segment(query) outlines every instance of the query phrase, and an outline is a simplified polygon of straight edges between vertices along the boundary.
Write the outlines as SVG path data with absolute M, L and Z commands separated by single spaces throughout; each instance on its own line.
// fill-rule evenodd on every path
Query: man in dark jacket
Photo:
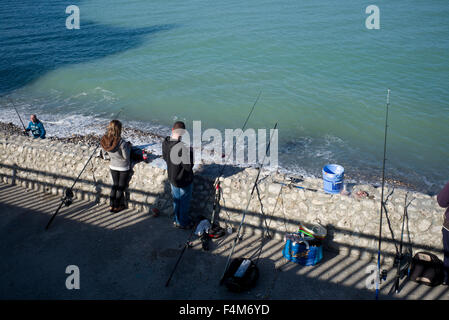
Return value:
M 166 137 L 162 144 L 163 158 L 167 165 L 168 180 L 170 182 L 173 199 L 174 217 L 174 225 L 179 228 L 188 229 L 194 226 L 189 215 L 190 203 L 192 195 L 194 173 L 193 175 L 193 152 L 192 148 L 188 148 L 181 140 L 182 136 L 185 132 L 185 124 L 179 120 L 173 126 L 171 136 Z
M 38 118 L 37 120 L 37 116 L 33 114 L 30 118 L 31 122 L 30 120 L 28 127 L 25 130 L 26 134 L 29 131 L 31 131 L 35 139 L 38 138 L 44 139 L 45 137 L 46 132 L 42 123 Z
M 437 197 L 438 204 L 443 208 L 447 208 L 444 214 L 444 219 L 442 233 L 443 231 L 443 239 L 444 261 L 444 274 L 445 272 L 444 284 L 449 285 L 449 181 L 440 192 Z

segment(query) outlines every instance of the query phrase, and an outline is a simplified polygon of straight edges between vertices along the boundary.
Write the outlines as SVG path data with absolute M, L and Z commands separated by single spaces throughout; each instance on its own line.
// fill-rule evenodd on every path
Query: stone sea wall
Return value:
M 377 256 L 381 189 L 370 185 L 346 185 L 350 195 L 332 195 L 324 193 L 321 179 L 305 178 L 291 186 L 285 175 L 263 172 L 258 187 L 259 195 L 255 192 L 250 203 L 244 222 L 243 234 L 259 234 L 266 229 L 274 237 L 282 239 L 286 232 L 293 232 L 297 230 L 299 223 L 319 223 L 327 228 L 326 248 L 343 254 L 358 255 L 363 259 L 371 259 Z M 13 183 L 44 192 L 62 195 L 64 189 L 71 186 L 95 148 L 85 145 L 46 140 L 36 140 L 23 136 L 5 135 L 0 137 L 0 179 L 6 183 Z M 412 241 L 413 252 L 422 251 L 432 251 L 442 258 L 442 247 L 441 232 L 444 210 L 437 205 L 436 197 L 387 186 L 385 193 L 387 198 L 386 209 L 396 242 L 392 239 L 387 218 L 383 218 L 382 234 L 384 239 L 382 246 L 382 255 L 388 262 L 395 255 L 395 245 L 399 244 L 406 197 L 408 202 L 404 242 Z M 135 164 L 129 188 L 129 206 L 148 212 L 154 207 L 159 209 L 162 216 L 171 214 L 171 199 L 166 171 L 148 162 Z M 219 220 L 222 227 L 231 226 L 236 230 L 247 206 L 250 193 L 257 174 L 257 169 L 228 167 L 221 181 L 222 193 Z M 107 161 L 95 156 L 89 163 L 74 188 L 76 198 L 107 204 L 110 190 L 111 180 Z M 196 171 L 191 215 L 202 214 L 210 218 L 215 192 L 213 187 L 218 166 L 203 164 Z

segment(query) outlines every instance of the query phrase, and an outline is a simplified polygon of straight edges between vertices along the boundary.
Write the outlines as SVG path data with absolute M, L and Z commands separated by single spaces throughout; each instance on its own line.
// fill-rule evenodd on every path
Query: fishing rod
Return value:
M 384 208 L 385 204 L 384 199 L 385 174 L 386 150 L 387 141 L 388 119 L 389 104 L 390 104 L 389 100 L 390 96 L 390 89 L 387 89 L 386 113 L 385 123 L 384 144 L 383 160 L 382 173 L 382 179 L 381 202 L 380 216 L 379 231 L 378 255 L 377 263 L 377 267 L 376 288 L 376 300 L 378 300 L 379 294 L 379 287 L 381 270 L 380 269 L 380 257 L 381 253 L 382 233 L 382 220 L 384 212 Z M 385 274 L 382 274 L 383 278 L 385 278 Z
M 177 268 L 177 267 L 181 260 L 186 249 L 192 247 L 191 240 L 197 225 L 201 221 L 198 221 L 192 229 L 188 239 L 185 244 L 179 256 L 171 273 L 169 277 L 166 282 L 165 287 L 168 287 L 171 280 Z
M 24 134 L 28 135 L 28 132 L 27 132 L 24 124 L 17 109 L 16 109 L 15 105 L 12 100 L 11 98 L 7 99 L 10 101 L 13 106 L 13 108 L 14 108 L 21 123 L 24 131 Z
M 224 164 L 220 170 L 218 177 L 215 179 L 214 186 L 215 190 L 215 194 L 211 193 L 205 204 L 204 208 L 210 200 L 213 195 L 215 195 L 215 199 L 213 207 L 212 217 L 211 224 L 211 228 L 214 227 L 216 216 L 216 214 L 219 210 L 219 205 L 221 193 L 220 179 L 224 171 L 225 166 Z M 191 239 L 194 233 L 195 227 L 193 227 L 189 237 L 183 248 L 173 269 L 165 285 L 167 288 L 174 274 L 182 258 L 186 248 L 191 247 Z M 260 91 L 244 123 L 242 128 L 242 132 L 239 136 L 243 133 L 250 118 L 261 95 L 262 91 Z M 209 244 L 209 237 L 204 237 L 203 248 L 207 249 Z M 232 151 L 230 151 L 228 155 L 225 159 L 225 164 L 226 164 Z
M 62 205 L 69 206 L 73 203 L 73 199 L 74 195 L 73 193 L 73 189 L 75 185 L 79 179 L 101 144 L 99 142 L 94 150 L 85 164 L 83 168 L 75 180 L 70 188 L 65 190 L 63 198 L 62 197 L 61 202 L 57 209 L 49 221 L 44 230 L 48 230 L 51 224 L 58 213 L 62 207 Z M 117 119 L 120 114 L 123 110 L 123 108 L 115 115 L 114 119 Z
M 209 203 L 210 199 L 215 195 L 215 197 L 212 211 L 211 226 L 216 228 L 216 219 L 220 210 L 219 206 L 220 200 L 222 196 L 221 191 L 221 179 L 227 164 L 230 157 L 234 150 L 230 150 L 228 154 L 225 158 L 224 162 L 221 168 L 217 177 L 214 182 L 213 186 L 215 190 L 215 194 L 210 193 L 209 197 L 205 203 L 205 207 L 207 203 Z M 242 130 L 237 139 L 242 135 L 245 130 L 249 120 L 261 95 L 262 91 L 260 91 L 249 112 L 241 129 Z M 206 239 L 206 243 L 207 241 L 210 239 Z M 207 248 L 207 244 L 206 245 Z
M 276 123 L 273 130 L 273 134 L 271 135 L 270 140 L 267 146 L 265 154 L 260 167 L 258 168 L 258 172 L 249 197 L 247 205 L 243 213 L 241 222 L 238 229 L 237 234 L 234 240 L 231 252 L 227 260 L 225 268 L 222 276 L 220 280 L 220 285 L 222 285 L 224 281 L 228 268 L 229 268 L 230 260 L 234 252 L 237 241 L 240 239 L 240 232 L 245 218 L 248 211 L 251 200 L 258 183 L 259 177 L 265 161 L 266 156 L 270 147 L 271 141 L 277 127 L 277 123 Z
M 283 182 L 274 181 L 274 182 L 283 186 L 291 187 L 299 189 L 304 190 L 315 192 L 318 192 L 318 190 L 316 189 L 306 187 L 298 186 L 300 185 L 289 184 L 281 183 Z
M 224 163 L 219 172 L 219 174 L 215 181 L 214 186 L 218 191 L 220 187 L 220 179 L 222 176 L 229 158 L 233 152 L 233 150 L 231 149 L 225 159 Z M 260 91 L 247 117 L 246 118 L 244 123 L 241 129 L 242 131 L 239 135 L 237 139 L 242 135 L 246 128 L 248 122 L 254 110 L 256 105 L 258 102 L 261 95 L 262 91 Z M 208 203 L 210 199 L 210 197 L 213 195 L 210 195 L 209 199 L 205 202 Z M 216 202 L 215 204 L 214 202 L 214 212 L 215 210 Z M 213 219 L 214 221 L 215 216 L 214 214 Z

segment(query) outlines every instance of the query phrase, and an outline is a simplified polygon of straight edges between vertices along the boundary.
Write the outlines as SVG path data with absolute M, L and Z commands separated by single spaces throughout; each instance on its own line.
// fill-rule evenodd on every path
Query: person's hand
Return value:
M 23 130 L 23 134 L 26 136 L 29 136 L 29 132 L 25 130 Z

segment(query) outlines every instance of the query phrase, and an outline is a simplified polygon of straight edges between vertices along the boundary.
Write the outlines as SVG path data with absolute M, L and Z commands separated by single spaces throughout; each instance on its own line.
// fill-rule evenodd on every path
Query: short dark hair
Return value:
M 174 123 L 173 128 L 174 129 L 185 129 L 185 125 L 184 122 L 180 121 L 178 121 Z

